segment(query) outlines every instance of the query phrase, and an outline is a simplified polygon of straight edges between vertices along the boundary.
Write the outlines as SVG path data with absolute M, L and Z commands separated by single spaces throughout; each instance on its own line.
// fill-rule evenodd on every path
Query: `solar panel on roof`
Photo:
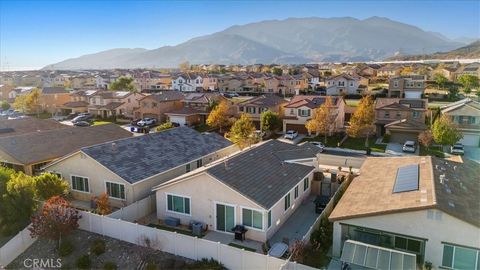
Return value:
M 393 193 L 405 192 L 409 191 L 418 190 L 419 186 L 419 168 L 418 164 L 411 164 L 413 165 L 409 165 L 398 168 L 394 186 L 393 191 Z

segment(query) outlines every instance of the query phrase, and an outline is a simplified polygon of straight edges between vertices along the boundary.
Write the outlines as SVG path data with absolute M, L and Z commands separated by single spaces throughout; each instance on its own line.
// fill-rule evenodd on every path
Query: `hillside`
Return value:
M 389 61 L 392 60 L 402 61 L 417 60 L 440 59 L 480 59 L 480 39 L 466 46 L 447 52 L 439 52 L 431 54 L 417 55 L 397 56 L 386 59 Z
M 326 61 L 358 61 L 381 60 L 397 54 L 412 55 L 424 52 L 430 53 L 455 49 L 465 44 L 449 40 L 439 33 L 427 32 L 414 26 L 394 21 L 386 18 L 374 17 L 362 20 L 348 17 L 344 18 L 313 18 L 291 18 L 283 20 L 273 20 L 234 26 L 228 28 L 223 31 L 195 38 L 174 46 L 165 46 L 154 50 L 136 49 L 116 49 L 66 60 L 43 68 L 46 69 L 130 68 L 143 67 L 177 67 L 180 62 L 187 61 L 193 64 L 206 64 L 215 63 L 219 64 L 292 63 L 300 63 Z

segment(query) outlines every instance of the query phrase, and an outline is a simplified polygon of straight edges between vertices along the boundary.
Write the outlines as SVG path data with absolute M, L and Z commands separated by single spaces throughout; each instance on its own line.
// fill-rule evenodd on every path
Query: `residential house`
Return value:
M 108 91 L 98 91 L 93 94 L 89 97 L 89 101 L 88 112 L 94 115 L 104 118 L 118 116 L 122 116 L 128 118 L 133 118 L 134 114 L 134 110 L 138 107 L 138 102 L 145 96 L 142 94 L 137 92 L 121 91 Z
M 407 76 L 402 76 L 396 77 L 389 79 L 389 84 L 388 97 L 410 98 L 414 98 L 418 99 L 422 98 L 422 96 L 425 90 L 425 76 L 421 75 L 411 75 Z
M 480 63 L 472 63 L 466 65 L 462 68 L 457 71 L 456 78 L 457 79 L 463 75 L 472 75 L 478 77 L 476 78 L 480 78 Z
M 172 88 L 175 90 L 183 92 L 194 92 L 198 90 L 203 90 L 203 80 L 202 76 L 199 75 L 194 73 L 184 73 L 186 74 L 181 74 L 177 76 L 173 76 L 172 79 Z
M 43 166 L 50 162 L 79 149 L 83 147 L 105 142 L 108 141 L 132 136 L 132 134 L 119 126 L 112 124 L 87 127 L 73 127 L 59 128 L 30 132 L 12 136 L 0 137 L 0 158 L 2 165 L 25 173 L 31 175 L 39 172 Z
M 225 75 L 218 78 L 218 87 L 220 92 L 241 92 L 243 89 L 243 80 L 242 78 L 238 76 Z
M 467 98 L 441 107 L 441 114 L 446 115 L 451 118 L 452 121 L 458 130 L 460 130 L 463 134 L 463 138 L 459 142 L 465 145 L 479 147 L 480 145 L 480 103 L 469 98 Z
M 53 113 L 59 111 L 62 105 L 70 100 L 70 93 L 62 87 L 45 87 L 40 90 L 40 96 L 38 102 L 40 106 L 42 111 Z
M 350 185 L 328 218 L 333 224 L 333 240 L 332 255 L 350 264 L 352 268 L 359 266 L 371 269 L 423 269 L 427 262 L 432 263 L 432 269 L 478 269 L 480 252 L 480 206 L 478 202 L 480 187 L 476 178 L 471 176 L 480 174 L 478 164 L 467 159 L 460 163 L 428 156 L 409 156 L 411 157 L 368 158 L 362 165 L 360 174 Z
M 278 96 L 269 94 L 271 95 L 262 95 L 236 104 L 238 114 L 245 113 L 249 114 L 253 122 L 257 129 L 260 129 L 260 123 L 261 113 L 269 110 L 273 112 L 278 114 L 281 119 L 284 114 L 284 110 L 283 106 L 288 103 L 288 101 Z
M 202 75 L 203 81 L 203 89 L 207 90 L 214 91 L 218 89 L 218 76 L 214 74 L 205 74 L 207 75 Z
M 245 236 L 249 239 L 264 242 L 271 238 L 274 234 L 302 204 L 311 195 L 313 174 L 315 170 L 317 148 L 307 145 L 299 146 L 274 140 L 270 140 L 228 157 L 179 177 L 163 183 L 153 188 L 156 193 L 157 218 L 163 220 L 170 217 L 178 218 L 181 224 L 189 225 L 192 221 L 202 222 L 210 230 L 231 234 L 233 239 L 232 229 L 237 225 L 244 225 L 248 230 Z M 309 161 L 303 164 L 300 160 Z
M 327 97 L 325 96 L 297 95 L 292 98 L 284 107 L 283 128 L 283 132 L 290 130 L 294 130 L 300 133 L 306 134 L 308 132 L 305 126 L 306 122 L 311 119 L 315 109 L 319 108 L 325 101 Z M 330 111 L 335 118 L 331 132 L 337 132 L 344 128 L 345 107 L 345 103 L 343 99 L 339 97 L 331 97 L 334 104 Z
M 201 133 L 186 127 L 178 127 L 155 133 L 125 139 L 115 140 L 80 149 L 45 167 L 46 171 L 60 174 L 70 184 L 74 200 L 89 202 L 94 197 L 106 192 L 109 196 L 111 206 L 118 207 L 128 205 L 146 197 L 152 193 L 152 188 L 169 180 L 237 151 L 237 147 L 221 136 L 215 133 Z
M 32 117 L 24 117 L 26 118 L 14 119 L 0 119 L 0 137 L 14 136 L 37 132 L 65 128 L 69 127 L 58 122 L 52 119 L 40 119 Z
M 90 105 L 89 101 L 91 96 L 95 94 L 98 90 L 79 90 L 71 93 L 70 94 L 70 100 L 59 107 L 60 114 L 65 115 L 67 115 L 73 113 L 80 113 L 87 112 L 88 110 L 88 106 Z
M 381 66 L 378 70 L 377 68 L 377 77 L 391 78 L 392 77 L 400 76 L 401 70 L 402 72 L 403 67 L 399 65 L 386 65 L 382 67 Z
M 18 87 L 16 87 L 11 90 L 8 94 L 8 100 L 10 103 L 14 103 L 13 102 L 17 96 L 21 95 L 25 95 L 30 93 L 33 89 L 36 89 L 36 87 L 22 86 Z
M 376 133 L 379 137 L 388 134 L 391 142 L 403 143 L 408 140 L 418 141 L 418 135 L 427 128 L 425 123 L 428 110 L 428 99 L 411 99 L 389 98 L 377 98 L 375 105 L 375 117 Z
M 164 113 L 174 110 L 179 109 L 183 107 L 182 102 L 184 98 L 183 94 L 176 91 L 170 91 L 162 91 L 154 94 L 148 95 L 144 97 L 138 101 L 138 107 L 134 111 L 134 118 L 138 119 L 143 118 L 152 118 L 157 120 L 157 122 L 162 123 L 166 121 L 167 117 Z
M 361 76 L 350 75 L 343 73 L 342 74 L 328 78 L 326 81 L 326 94 L 330 96 L 331 95 L 358 95 L 362 93 L 366 88 L 366 84 L 361 84 L 361 81 L 366 79 L 359 77 Z M 367 83 L 368 85 L 368 80 Z
M 219 93 L 206 93 L 189 93 L 185 95 L 182 101 L 183 107 L 170 110 L 164 114 L 168 117 L 168 121 L 178 124 L 181 126 L 190 126 L 198 124 L 205 124 L 213 104 L 218 104 L 223 101 L 228 102 L 228 101 L 224 96 Z M 233 107 L 231 113 L 233 116 Z

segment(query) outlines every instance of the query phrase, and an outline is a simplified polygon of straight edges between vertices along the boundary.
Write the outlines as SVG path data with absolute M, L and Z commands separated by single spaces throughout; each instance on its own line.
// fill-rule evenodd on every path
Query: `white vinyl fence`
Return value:
M 14 237 L 1 247 L 0 248 L 0 268 L 5 267 L 9 264 L 18 256 L 22 253 L 36 241 L 36 238 L 30 237 L 30 232 L 28 229 L 30 225 L 21 231 Z
M 265 270 L 273 269 L 278 270 L 282 268 L 287 269 L 308 269 L 297 266 L 284 260 L 269 256 L 244 250 L 219 243 L 199 238 L 153 228 L 122 220 L 81 211 L 82 218 L 78 221 L 81 229 L 135 244 L 141 244 L 143 239 L 148 238 L 155 248 L 165 252 L 195 260 L 200 260 L 203 258 L 212 258 L 220 262 L 229 269 L 267 269 Z
M 116 219 L 120 219 L 132 222 L 148 215 L 156 211 L 156 200 L 155 193 L 143 199 L 138 201 L 137 201 L 110 214 L 107 216 Z

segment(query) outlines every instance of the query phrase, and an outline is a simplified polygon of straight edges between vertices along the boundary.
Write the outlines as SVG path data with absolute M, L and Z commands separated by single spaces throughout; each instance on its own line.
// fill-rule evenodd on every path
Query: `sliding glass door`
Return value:
M 232 206 L 220 204 L 216 203 L 216 230 L 221 231 L 227 232 L 231 232 L 231 230 L 235 225 L 235 208 Z

